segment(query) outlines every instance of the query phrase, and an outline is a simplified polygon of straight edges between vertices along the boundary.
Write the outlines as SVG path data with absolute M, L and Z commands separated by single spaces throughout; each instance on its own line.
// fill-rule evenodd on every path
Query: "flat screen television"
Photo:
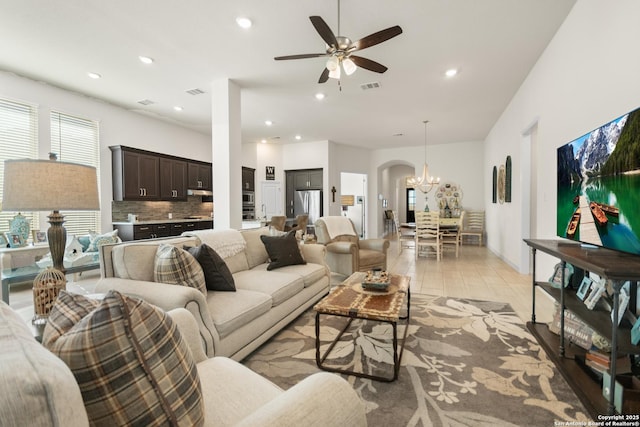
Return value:
M 640 255 L 640 107 L 562 146 L 557 149 L 557 236 L 632 254 Z

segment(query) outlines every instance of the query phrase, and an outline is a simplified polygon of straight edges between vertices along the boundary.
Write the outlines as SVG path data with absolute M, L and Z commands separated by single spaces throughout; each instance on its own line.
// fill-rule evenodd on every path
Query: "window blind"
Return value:
M 96 167 L 98 180 L 98 185 L 100 189 L 99 154 L 99 122 L 54 111 L 51 111 L 50 117 L 51 127 L 51 152 L 56 153 L 59 161 L 71 162 Z M 86 234 L 90 231 L 100 232 L 100 211 L 67 211 L 62 213 L 65 217 L 65 226 L 68 236 Z M 70 187 L 69 192 L 74 190 Z
M 3 197 L 4 161 L 12 159 L 37 158 L 37 146 L 38 142 L 37 131 L 37 106 L 29 103 L 15 101 L 0 97 L 0 202 Z M 9 221 L 18 213 L 1 211 L 0 216 L 0 234 L 9 231 Z M 37 214 L 32 212 L 21 212 L 29 220 L 32 230 L 36 224 Z

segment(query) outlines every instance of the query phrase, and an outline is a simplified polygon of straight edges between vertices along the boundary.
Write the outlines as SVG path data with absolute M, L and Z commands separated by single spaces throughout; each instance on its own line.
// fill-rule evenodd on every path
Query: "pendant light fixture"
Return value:
M 408 186 L 411 186 L 417 189 L 426 194 L 432 190 L 434 186 L 438 185 L 440 181 L 440 177 L 433 177 L 429 175 L 429 173 L 426 155 L 427 145 L 427 128 L 428 120 L 424 120 L 425 134 L 424 140 L 425 145 L 424 154 L 424 162 L 422 174 L 420 177 L 416 176 L 410 177 L 407 181 Z

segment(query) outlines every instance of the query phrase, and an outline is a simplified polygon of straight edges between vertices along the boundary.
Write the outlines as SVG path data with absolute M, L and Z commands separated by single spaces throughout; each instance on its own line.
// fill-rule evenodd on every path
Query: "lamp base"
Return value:
M 56 209 L 48 216 L 50 225 L 47 233 L 50 250 L 54 268 L 59 270 L 65 272 L 63 261 L 66 243 L 66 230 L 63 226 L 64 220 L 64 216 L 60 214 Z

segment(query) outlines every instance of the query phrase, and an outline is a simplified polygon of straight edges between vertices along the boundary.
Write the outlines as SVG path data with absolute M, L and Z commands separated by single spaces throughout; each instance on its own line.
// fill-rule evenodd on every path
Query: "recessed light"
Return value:
M 262 144 L 266 144 L 267 142 L 267 140 L 266 139 L 262 139 L 261 142 Z
M 270 126 L 274 125 L 272 124 L 274 123 L 270 120 L 265 120 L 265 125 Z
M 458 71 L 457 69 L 450 69 L 445 72 L 446 77 L 455 77 L 453 76 L 457 75 Z
M 252 22 L 249 18 L 243 17 L 239 17 L 235 19 L 237 23 L 241 28 L 246 29 L 250 28 L 252 26 Z
M 183 107 L 179 106 L 174 106 L 173 108 L 174 110 L 179 112 L 182 111 L 183 111 Z
M 301 135 L 296 135 L 295 138 L 297 140 L 301 140 L 302 139 Z
M 323 93 L 318 93 L 314 96 L 317 98 L 315 99 L 322 100 L 325 98 L 325 94 Z
M 146 56 L 140 56 L 138 57 L 141 62 L 145 64 L 151 64 L 155 61 L 151 58 Z
M 100 74 L 93 72 L 88 72 L 87 74 L 90 78 L 95 79 L 100 79 L 102 76 Z

